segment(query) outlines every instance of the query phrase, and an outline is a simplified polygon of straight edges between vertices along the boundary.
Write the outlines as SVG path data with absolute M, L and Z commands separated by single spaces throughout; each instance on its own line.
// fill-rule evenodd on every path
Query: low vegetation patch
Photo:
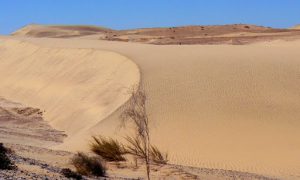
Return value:
M 75 167 L 77 172 L 82 175 L 91 176 L 95 176 L 104 177 L 106 173 L 106 169 L 102 160 L 98 157 L 91 157 L 83 153 L 79 152 L 72 158 L 71 162 L 74 167 Z
M 126 147 L 126 152 L 130 154 L 139 158 L 144 159 L 146 155 L 147 157 L 147 152 L 146 152 L 141 139 L 137 138 L 129 137 L 129 135 L 126 139 L 128 143 L 128 144 Z M 151 145 L 149 151 L 149 155 L 148 155 L 151 162 L 158 164 L 167 164 L 168 160 L 168 155 L 167 153 L 163 153 L 155 146 Z
M 0 169 L 5 170 L 11 170 L 16 168 L 15 164 L 11 161 L 7 154 L 11 151 L 8 148 L 4 147 L 3 143 L 0 143 Z
M 168 155 L 167 153 L 163 153 L 155 146 L 151 146 L 150 151 L 150 157 L 151 161 L 155 162 L 153 163 L 162 164 L 167 164 L 168 160 Z
M 123 155 L 125 154 L 125 150 L 123 145 L 116 140 L 115 140 L 111 138 L 105 138 L 101 136 L 97 137 L 94 136 L 93 138 L 93 142 L 91 144 L 91 151 L 100 156 L 105 160 L 110 162 L 115 161 L 124 161 L 126 160 Z
M 79 180 L 83 179 L 81 175 L 73 171 L 68 168 L 65 168 L 61 170 L 61 174 L 65 176 L 67 178 L 76 179 L 74 180 Z

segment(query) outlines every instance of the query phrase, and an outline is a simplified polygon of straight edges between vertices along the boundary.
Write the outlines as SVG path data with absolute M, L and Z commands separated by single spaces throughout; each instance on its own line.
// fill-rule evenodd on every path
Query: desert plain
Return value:
M 276 29 L 247 25 L 202 26 L 144 29 L 120 31 L 97 27 L 77 26 L 53 26 L 31 25 L 23 28 L 10 35 L 0 37 L 0 133 L 0 140 L 17 151 L 23 156 L 58 167 L 69 166 L 67 158 L 77 151 L 88 151 L 89 143 L 92 135 L 101 135 L 123 140 L 125 135 L 131 132 L 130 128 L 120 128 L 120 115 L 123 107 L 130 98 L 129 89 L 137 85 L 143 87 L 147 96 L 147 109 L 151 125 L 151 140 L 161 149 L 169 153 L 169 164 L 165 167 L 157 167 L 152 176 L 156 179 L 300 179 L 300 173 L 300 50 L 300 30 L 296 28 L 290 29 Z M 119 169 L 113 166 L 109 172 L 112 178 L 143 178 L 142 169 L 134 170 L 123 168 Z M 45 170 L 37 163 L 32 167 L 22 161 L 25 170 L 59 178 L 56 170 Z

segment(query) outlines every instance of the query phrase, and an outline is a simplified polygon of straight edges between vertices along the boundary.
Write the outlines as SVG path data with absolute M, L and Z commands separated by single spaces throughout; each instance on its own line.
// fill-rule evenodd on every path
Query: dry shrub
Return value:
M 3 143 L 0 143 L 0 169 L 5 170 L 3 169 L 10 170 L 14 169 L 16 168 L 15 164 L 11 161 L 7 154 L 11 151 L 8 148 L 4 147 Z
M 155 146 L 151 146 L 150 151 L 150 155 L 151 161 L 155 162 L 153 163 L 162 164 L 167 164 L 168 160 L 168 155 L 167 153 L 163 153 Z
M 107 161 L 113 162 L 111 161 L 123 161 L 127 160 L 122 156 L 125 154 L 125 150 L 123 145 L 118 141 L 111 138 L 105 138 L 101 136 L 99 136 L 97 137 L 93 136 L 93 141 L 91 144 L 91 151 L 100 156 Z
M 150 156 L 149 158 L 150 152 L 150 132 L 148 115 L 146 109 L 146 103 L 147 97 L 145 93 L 142 89 L 137 86 L 135 88 L 134 86 L 130 92 L 131 96 L 130 102 L 129 100 L 128 105 L 125 109 L 121 115 L 121 120 L 122 118 L 124 126 L 126 122 L 130 122 L 133 123 L 135 132 L 135 137 L 133 138 L 127 137 L 127 142 L 128 140 L 129 145 L 127 148 L 129 151 L 129 153 L 135 153 L 134 148 L 137 152 L 136 155 L 143 159 L 145 163 L 147 175 L 147 179 L 150 180 Z
M 126 153 L 130 154 L 139 158 L 144 159 L 147 154 L 144 147 L 142 145 L 142 140 L 139 138 L 135 138 L 128 136 L 127 135 L 126 139 L 128 143 L 128 145 L 126 147 Z
M 126 151 L 127 153 L 142 159 L 145 159 L 146 154 L 145 150 L 142 145 L 141 139 L 139 138 L 135 138 L 128 136 L 126 138 L 128 144 L 126 147 Z M 157 164 L 166 164 L 168 161 L 168 155 L 167 153 L 163 153 L 155 146 L 151 145 L 150 149 L 149 150 L 149 159 L 153 162 Z
M 106 173 L 106 169 L 101 159 L 97 157 L 90 157 L 87 155 L 83 153 L 79 152 L 72 158 L 71 162 L 74 166 L 79 174 L 90 176 L 90 175 L 103 177 Z
M 68 168 L 65 168 L 61 170 L 61 174 L 65 176 L 67 178 L 78 180 L 79 180 L 83 179 L 81 175 L 75 172 L 74 172 Z

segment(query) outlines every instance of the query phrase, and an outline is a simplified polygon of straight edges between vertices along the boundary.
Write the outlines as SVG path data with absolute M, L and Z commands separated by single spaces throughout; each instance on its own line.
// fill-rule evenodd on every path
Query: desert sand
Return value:
M 297 25 L 291 28 L 292 29 L 300 29 L 300 25 Z
M 203 168 L 231 170 L 262 174 L 268 176 L 289 179 L 296 179 L 300 177 L 300 131 L 300 85 L 300 41 L 281 41 L 263 42 L 239 46 L 227 45 L 172 45 L 162 46 L 123 42 L 112 42 L 82 37 L 66 39 L 38 38 L 19 36 L 15 37 L 0 37 L 0 76 L 1 80 L 0 93 L 3 97 L 45 110 L 44 117 L 55 129 L 64 131 L 68 136 L 63 143 L 50 148 L 73 151 L 86 150 L 90 135 L 98 134 L 116 137 L 122 139 L 127 130 L 119 129 L 120 120 L 119 115 L 126 101 L 130 98 L 127 92 L 128 88 L 138 83 L 144 86 L 149 100 L 147 106 L 151 123 L 152 139 L 155 144 L 170 155 L 170 163 Z
M 232 44 L 237 45 L 278 40 L 299 39 L 300 37 L 300 32 L 297 27 L 289 29 L 280 29 L 268 27 L 245 24 L 214 25 L 206 26 L 193 26 L 171 27 L 149 28 L 122 30 L 117 30 L 100 27 L 73 25 L 64 26 L 52 25 L 42 25 L 32 24 L 24 27 L 11 34 L 15 36 L 40 37 L 57 38 L 65 38 L 82 37 L 85 39 L 95 39 L 111 41 L 136 42 L 148 44 L 165 45 L 199 44 Z

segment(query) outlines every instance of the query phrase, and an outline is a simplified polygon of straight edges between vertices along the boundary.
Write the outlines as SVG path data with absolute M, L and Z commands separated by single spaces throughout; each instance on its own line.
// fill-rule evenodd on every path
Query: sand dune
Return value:
M 80 37 L 85 39 L 106 40 L 112 41 L 135 42 L 160 45 L 180 44 L 233 44 L 237 45 L 276 40 L 280 39 L 289 40 L 292 36 L 292 39 L 299 39 L 300 35 L 300 31 L 296 29 L 279 29 L 267 27 L 245 24 L 231 24 L 227 25 L 196 26 L 169 27 L 161 28 L 147 28 L 123 30 L 114 30 L 101 27 L 89 26 L 70 26 L 58 25 L 54 26 L 36 25 L 32 25 L 26 26 L 11 34 L 15 36 L 40 37 L 59 38 L 66 37 L 64 38 Z
M 0 82 L 1 80 L 0 94 L 9 99 L 24 103 L 33 107 L 38 107 L 45 111 L 45 119 L 49 121 L 51 125 L 67 133 L 68 137 L 65 143 L 69 143 L 75 134 L 80 134 L 80 139 L 76 139 L 77 146 L 83 146 L 79 143 L 85 141 L 84 135 L 91 128 L 118 108 L 128 100 L 129 96 L 127 92 L 128 88 L 139 82 L 139 71 L 136 65 L 131 61 L 125 57 L 113 52 L 85 49 L 42 48 L 25 42 L 13 40 L 0 39 Z
M 125 91 L 118 91 L 117 96 L 114 92 L 124 86 L 128 86 L 138 82 L 139 78 L 136 66 L 127 59 L 117 54 L 105 51 L 114 51 L 132 59 L 140 68 L 142 80 L 149 98 L 148 109 L 152 123 L 153 141 L 161 148 L 169 152 L 172 163 L 201 167 L 225 169 L 252 172 L 286 178 L 300 178 L 300 158 L 299 154 L 300 146 L 300 85 L 300 62 L 299 41 L 289 42 L 281 41 L 240 46 L 221 45 L 215 46 L 161 46 L 79 39 L 54 39 L 14 38 L 27 42 L 12 41 L 5 38 L 1 42 L 1 66 L 0 77 L 3 84 L 0 88 L 0 94 L 5 97 L 34 105 L 46 110 L 46 117 L 56 128 L 66 130 L 71 139 L 67 140 L 64 147 L 78 149 L 86 147 L 74 140 L 78 140 L 77 131 L 88 131 L 93 134 L 115 135 L 117 137 L 122 137 L 117 128 L 119 121 L 117 108 L 123 104 L 129 97 L 121 93 Z M 108 75 L 112 72 L 116 72 L 113 79 L 106 82 Z M 115 67 L 120 65 L 122 58 L 126 63 L 119 70 Z M 98 49 L 102 51 L 89 50 L 77 48 Z M 98 58 L 102 60 L 92 61 Z M 31 45 L 26 42 L 36 44 Z M 103 72 L 108 67 L 107 71 Z
M 41 25 L 31 24 L 33 25 L 28 25 L 20 29 L 13 33 L 12 34 L 16 36 L 24 36 L 41 37 L 45 37 L 60 38 L 65 37 L 63 38 L 69 37 L 84 36 L 96 34 L 99 34 L 107 32 L 111 32 L 112 30 L 107 28 L 91 26 L 62 26 L 50 25 L 52 26 Z

